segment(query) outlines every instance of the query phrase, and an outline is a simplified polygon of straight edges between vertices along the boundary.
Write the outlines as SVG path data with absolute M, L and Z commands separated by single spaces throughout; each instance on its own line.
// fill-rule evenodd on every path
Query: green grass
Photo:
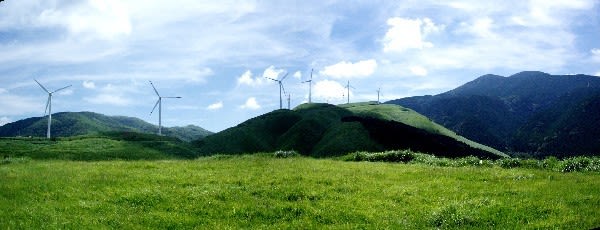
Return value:
M 0 165 L 0 227 L 8 229 L 106 228 L 140 228 L 144 229 L 189 228 L 217 229 L 262 228 L 276 229 L 321 228 L 345 229 L 354 228 L 431 229 L 440 228 L 509 229 L 536 228 L 587 229 L 600 226 L 600 174 L 593 172 L 564 173 L 548 170 L 521 168 L 504 169 L 496 165 L 485 167 L 443 167 L 424 164 L 406 164 L 375 162 L 348 162 L 336 160 L 299 157 L 292 153 L 279 153 L 277 158 L 270 154 L 231 156 L 220 155 L 192 160 L 125 161 L 100 161 L 28 160 L 22 157 Z

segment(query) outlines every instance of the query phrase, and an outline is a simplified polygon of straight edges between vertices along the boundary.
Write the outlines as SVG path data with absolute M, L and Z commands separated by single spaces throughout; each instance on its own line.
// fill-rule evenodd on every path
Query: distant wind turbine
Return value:
M 349 101 L 351 100 L 349 100 L 350 94 L 350 88 L 356 89 L 350 85 L 349 81 L 348 80 L 346 87 L 345 87 L 347 90 L 347 102 L 349 105 Z
M 311 103 L 311 96 L 312 88 L 311 90 L 312 86 L 312 82 L 313 70 L 312 68 L 311 71 L 310 80 L 303 81 L 302 83 L 309 83 L 309 92 L 308 103 Z
M 279 86 L 280 107 L 281 110 L 283 108 L 282 97 L 282 91 L 285 91 L 283 86 L 282 82 L 288 75 L 288 73 L 287 73 L 279 80 L 267 77 L 264 77 L 271 80 L 278 82 Z
M 162 104 L 162 99 L 165 98 L 182 98 L 180 97 L 162 97 L 158 92 L 151 81 L 149 81 L 155 92 L 158 97 L 158 99 L 150 114 L 151 115 L 158 105 L 159 109 L 159 125 L 158 134 L 159 136 L 162 135 L 162 129 L 161 118 L 162 108 L 161 110 Z
M 44 91 L 48 93 L 48 97 L 46 107 L 44 114 L 45 115 L 47 111 L 48 113 L 48 117 L 47 134 L 47 138 L 50 139 L 51 137 L 51 127 L 52 113 L 51 108 L 53 107 L 51 106 L 52 100 L 52 94 L 72 86 L 70 85 L 66 86 L 51 92 L 48 90 L 40 83 L 36 80 L 34 78 L 34 80 Z
M 381 88 L 378 88 L 377 91 L 377 102 L 379 105 L 380 101 L 380 96 Z

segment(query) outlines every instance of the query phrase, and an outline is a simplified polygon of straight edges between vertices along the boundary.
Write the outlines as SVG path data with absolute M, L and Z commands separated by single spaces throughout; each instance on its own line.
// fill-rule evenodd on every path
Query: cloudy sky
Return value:
M 411 96 L 442 93 L 488 73 L 506 76 L 525 70 L 537 70 L 555 74 L 582 74 L 600 75 L 600 2 L 593 0 L 439 1 L 415 0 L 391 1 L 325 1 L 321 0 L 271 1 L 207 1 L 187 0 L 175 1 L 119 0 L 8 0 L 0 2 L 0 124 L 43 114 L 48 96 L 35 82 L 35 78 L 51 91 L 68 85 L 72 86 L 53 95 L 53 112 L 72 111 L 89 111 L 112 115 L 132 116 L 157 124 L 158 114 L 149 115 L 157 99 L 148 81 L 152 81 L 162 96 L 182 96 L 182 99 L 163 99 L 163 126 L 197 125 L 212 131 L 220 131 L 250 118 L 279 108 L 279 87 L 277 83 L 264 77 L 279 79 L 288 74 L 283 83 L 293 107 L 308 100 L 308 80 L 313 69 L 312 101 L 316 102 L 343 103 L 347 94 L 344 88 L 349 80 L 351 86 L 350 101 L 375 101 L 380 87 L 382 101 Z

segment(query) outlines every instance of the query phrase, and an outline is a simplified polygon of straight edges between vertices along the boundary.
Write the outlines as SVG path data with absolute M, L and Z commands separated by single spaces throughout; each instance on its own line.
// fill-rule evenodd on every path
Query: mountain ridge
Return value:
M 93 134 L 104 132 L 119 131 L 147 133 L 151 134 L 155 133 L 158 127 L 154 125 L 135 117 L 119 116 L 110 116 L 87 111 L 81 112 L 64 112 L 54 113 L 52 119 L 52 136 L 59 137 Z M 29 136 L 41 136 L 45 135 L 47 128 L 47 116 L 41 117 L 32 117 L 9 123 L 0 126 L 0 137 Z M 172 136 L 188 142 L 211 134 L 213 133 L 200 127 L 192 125 L 181 127 L 163 127 L 163 133 L 167 136 Z
M 432 96 L 420 96 L 397 99 L 385 103 L 396 104 L 410 108 L 429 117 L 435 121 L 465 137 L 501 150 L 511 152 L 524 152 L 536 155 L 546 155 L 565 154 L 556 152 L 574 150 L 573 155 L 587 154 L 576 149 L 584 149 L 600 152 L 599 148 L 563 148 L 555 150 L 539 147 L 545 143 L 537 138 L 527 138 L 531 133 L 523 127 L 530 127 L 542 114 L 551 113 L 558 117 L 567 115 L 559 115 L 573 110 L 569 107 L 577 105 L 579 100 L 585 100 L 600 90 L 600 78 L 595 76 L 579 74 L 575 75 L 554 75 L 537 71 L 523 71 L 507 77 L 490 74 L 486 74 L 447 92 Z M 533 141 L 527 144 L 520 143 L 523 138 Z M 578 124 L 579 123 L 560 123 L 567 126 Z M 571 98 L 567 95 L 577 95 L 577 98 Z M 577 94 L 578 91 L 584 91 L 583 95 Z M 589 119 L 598 119 L 590 115 Z M 548 125 L 549 130 L 554 129 Z

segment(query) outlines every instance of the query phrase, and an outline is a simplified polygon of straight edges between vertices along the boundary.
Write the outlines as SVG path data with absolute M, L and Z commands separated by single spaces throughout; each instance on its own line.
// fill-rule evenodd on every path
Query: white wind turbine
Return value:
M 162 99 L 165 98 L 182 98 L 180 97 L 162 97 L 158 92 L 151 81 L 149 81 L 155 92 L 158 97 L 158 99 L 150 114 L 151 115 L 158 105 L 159 109 L 159 125 L 158 134 L 159 136 L 162 135 L 162 131 L 161 133 L 162 127 L 161 120 L 162 108 L 161 110 L 162 104 Z
M 311 97 L 312 87 L 312 83 L 313 69 L 311 69 L 311 71 L 310 80 L 303 81 L 302 83 L 309 83 L 309 92 L 308 103 L 311 103 Z
M 52 97 L 53 93 L 55 93 L 59 91 L 67 88 L 71 86 L 72 85 L 69 85 L 53 91 L 51 92 L 46 89 L 43 85 L 36 80 L 34 78 L 34 80 L 44 91 L 48 93 L 48 97 L 46 107 L 44 114 L 45 115 L 47 111 L 48 113 L 48 117 L 47 134 L 47 138 L 50 139 L 51 137 L 51 127 L 52 113 L 51 109 L 52 107 L 51 105 L 52 101 Z
M 280 107 L 281 110 L 283 108 L 282 97 L 282 90 L 285 91 L 283 86 L 282 82 L 288 75 L 288 73 L 286 73 L 280 80 L 274 79 L 273 78 L 265 77 L 265 78 L 278 82 L 279 86 Z
M 350 95 L 350 88 L 356 89 L 350 85 L 349 81 L 348 80 L 346 87 L 345 87 L 347 90 L 347 104 L 349 104 L 350 100 L 349 101 Z

